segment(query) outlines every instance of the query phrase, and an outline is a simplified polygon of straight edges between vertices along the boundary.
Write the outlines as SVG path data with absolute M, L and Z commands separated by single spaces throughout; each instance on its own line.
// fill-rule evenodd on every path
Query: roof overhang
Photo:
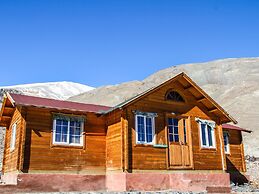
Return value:
M 223 129 L 234 130 L 241 131 L 245 132 L 250 133 L 253 131 L 251 130 L 242 128 L 238 126 L 229 124 L 223 124 L 222 127 Z
M 11 121 L 13 114 L 15 110 L 15 106 L 12 98 L 11 97 L 8 93 L 5 93 L 4 95 L 2 104 L 0 112 L 0 126 L 3 127 L 8 127 Z
M 199 105 L 204 107 L 211 114 L 213 114 L 221 118 L 220 122 L 223 123 L 233 122 L 233 123 L 237 124 L 237 121 L 226 111 L 213 99 L 203 90 L 189 77 L 183 72 L 169 79 L 162 83 L 157 86 L 151 88 L 129 99 L 105 112 L 103 113 L 105 114 L 109 113 L 118 109 L 120 109 L 130 105 L 130 104 L 134 103 L 147 95 L 148 95 L 156 91 L 167 84 L 172 83 L 170 82 L 178 81 L 182 86 L 184 90 L 188 90 L 194 97 L 199 104 Z

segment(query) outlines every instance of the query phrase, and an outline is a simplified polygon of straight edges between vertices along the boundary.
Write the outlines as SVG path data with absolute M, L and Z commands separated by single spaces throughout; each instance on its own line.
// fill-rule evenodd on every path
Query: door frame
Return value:
M 193 151 L 192 144 L 191 127 L 191 118 L 190 116 L 178 115 L 173 115 L 169 113 L 166 113 L 165 116 L 165 138 L 167 146 L 166 153 L 166 160 L 167 168 L 168 170 L 179 169 L 184 169 L 182 170 L 189 169 L 194 169 L 193 160 Z M 170 146 L 169 137 L 168 122 L 168 118 L 186 119 L 186 134 L 187 140 L 189 147 L 190 167 L 189 165 L 188 167 L 182 166 L 170 166 Z

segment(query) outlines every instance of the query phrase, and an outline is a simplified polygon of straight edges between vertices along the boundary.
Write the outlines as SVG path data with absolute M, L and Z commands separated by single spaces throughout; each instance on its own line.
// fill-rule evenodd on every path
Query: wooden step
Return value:
M 231 187 L 216 187 L 210 186 L 206 188 L 207 193 L 231 193 Z

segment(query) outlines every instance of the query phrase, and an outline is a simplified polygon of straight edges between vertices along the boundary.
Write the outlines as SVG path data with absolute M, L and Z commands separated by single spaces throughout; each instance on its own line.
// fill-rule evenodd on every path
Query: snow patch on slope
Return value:
M 78 95 L 78 94 L 82 93 L 87 92 L 94 89 L 94 88 L 89 86 L 77 83 L 64 81 L 62 82 L 56 82 L 38 83 L 28 84 L 9 86 L 4 86 L 0 87 L 2 90 L 9 91 L 16 91 L 23 94 L 28 95 L 55 99 L 64 100 L 72 96 Z

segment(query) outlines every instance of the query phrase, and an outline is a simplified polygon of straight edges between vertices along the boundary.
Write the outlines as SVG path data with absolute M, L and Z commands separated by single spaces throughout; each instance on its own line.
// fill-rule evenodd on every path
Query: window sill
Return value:
M 153 144 L 142 144 L 138 143 L 140 144 L 135 144 L 134 147 L 153 147 Z
M 51 148 L 67 148 L 78 149 L 82 149 L 85 147 L 82 145 L 72 145 L 58 144 L 53 144 L 52 143 Z
M 199 149 L 203 150 L 207 150 L 216 151 L 218 149 L 215 147 L 202 147 Z
M 163 144 L 135 144 L 134 147 L 146 147 L 161 148 L 168 148 L 168 146 Z
M 152 146 L 155 148 L 168 148 L 168 145 L 162 144 L 156 144 Z

